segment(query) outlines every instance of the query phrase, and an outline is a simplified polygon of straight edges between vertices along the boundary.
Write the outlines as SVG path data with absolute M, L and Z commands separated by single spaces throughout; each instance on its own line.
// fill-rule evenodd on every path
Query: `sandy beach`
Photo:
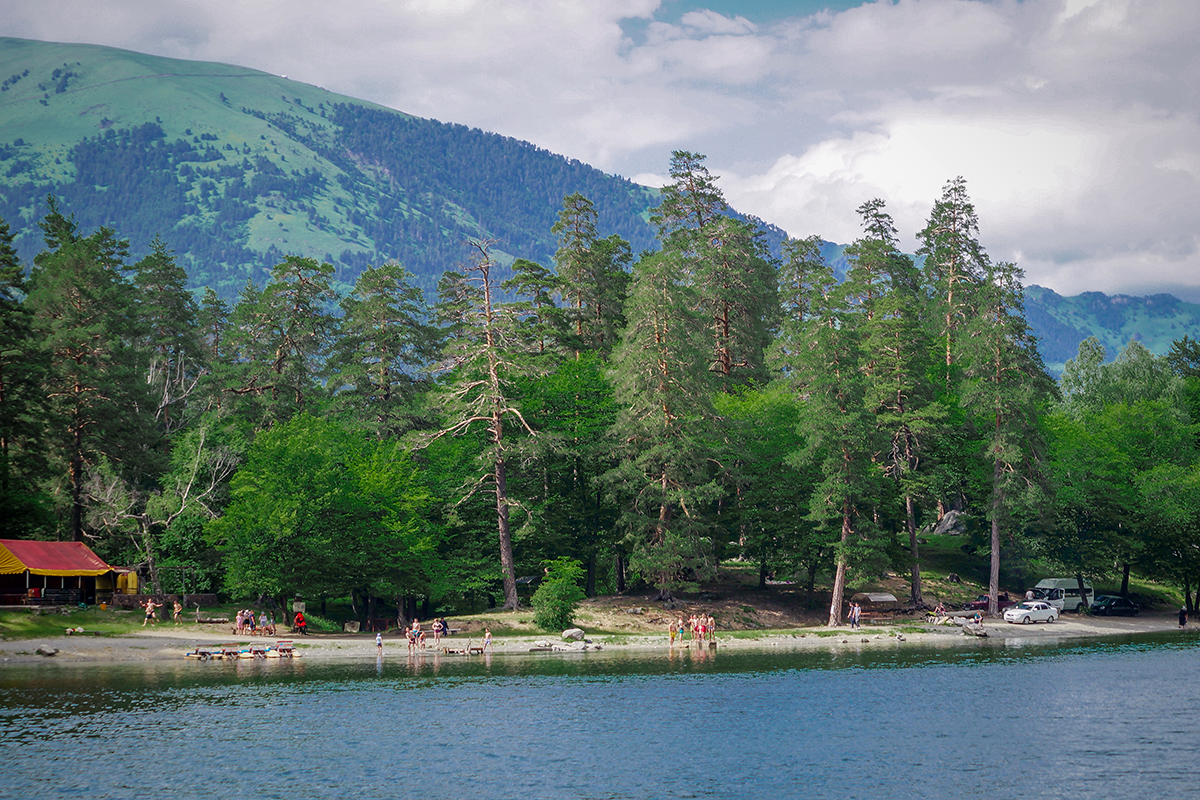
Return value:
M 376 657 L 374 634 L 317 634 L 301 637 L 231 637 L 221 629 L 193 624 L 177 626 L 165 625 L 124 635 L 76 635 L 0 641 L 0 665 L 50 661 L 73 662 L 136 662 L 181 659 L 197 646 L 231 643 L 273 642 L 278 638 L 291 638 L 303 659 L 359 659 Z M 919 625 L 920 633 L 910 624 L 864 626 L 861 630 L 812 628 L 767 632 L 753 639 L 718 634 L 717 647 L 740 650 L 780 648 L 889 647 L 929 644 L 948 646 L 978 644 L 979 638 L 965 635 L 955 626 Z M 1180 630 L 1174 613 L 1154 612 L 1131 618 L 1078 617 L 1070 614 L 1051 624 L 1016 625 L 990 619 L 985 626 L 990 641 L 1033 643 L 1076 638 L 1117 636 Z M 616 650 L 666 650 L 669 642 L 665 634 L 589 635 L 593 646 Z M 495 654 L 526 653 L 540 641 L 573 647 L 552 634 L 528 635 L 497 636 L 493 643 Z M 407 642 L 394 630 L 384 637 L 385 655 L 407 656 Z M 469 637 L 461 635 L 445 639 L 443 644 L 457 649 L 466 646 Z M 39 646 L 58 651 L 54 656 L 38 655 Z M 472 643 L 478 645 L 481 639 L 476 635 Z M 434 652 L 430 641 L 426 652 Z

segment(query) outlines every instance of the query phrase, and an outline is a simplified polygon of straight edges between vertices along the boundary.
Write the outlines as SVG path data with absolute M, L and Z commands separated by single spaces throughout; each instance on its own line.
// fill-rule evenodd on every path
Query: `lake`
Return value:
M 1191 679 L 1200 667 L 1200 640 L 1192 633 L 1032 644 L 983 642 L 955 648 L 879 643 L 803 649 L 631 652 L 507 655 L 484 658 L 389 656 L 380 661 L 159 662 L 109 665 L 46 663 L 0 667 L 0 746 L 5 756 L 0 798 L 90 797 L 421 798 L 886 798 L 1183 797 L 1200 795 L 1200 778 L 1192 765 L 1200 739 L 1200 698 Z

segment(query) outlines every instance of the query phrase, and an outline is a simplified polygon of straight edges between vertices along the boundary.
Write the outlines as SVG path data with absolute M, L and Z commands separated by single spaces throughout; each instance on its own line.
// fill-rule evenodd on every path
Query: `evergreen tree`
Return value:
M 612 433 L 618 465 L 602 476 L 610 496 L 621 505 L 621 524 L 632 547 L 631 567 L 658 587 L 660 599 L 669 599 L 672 591 L 688 588 L 712 574 L 714 566 L 707 509 L 723 492 L 713 473 L 711 429 L 717 419 L 710 402 L 712 386 L 707 364 L 711 353 L 693 285 L 687 281 L 680 254 L 670 249 L 643 258 L 635 268 L 626 314 L 628 322 L 613 356 L 613 381 L 620 410 Z
M 331 285 L 333 266 L 307 258 L 289 256 L 272 270 L 268 283 L 260 290 L 248 280 L 230 314 L 229 332 L 226 342 L 231 363 L 224 370 L 224 391 L 239 399 L 237 414 L 260 429 L 287 418 L 311 404 L 337 323 L 328 309 L 335 298 Z
M 715 179 L 703 164 L 704 156 L 677 150 L 672 157 L 670 173 L 673 182 L 663 188 L 663 201 L 652 216 L 664 251 L 673 253 L 682 272 L 696 289 L 696 302 L 710 336 L 711 352 L 708 368 L 720 377 L 720 386 L 727 390 L 741 382 L 764 378 L 764 356 L 777 303 L 777 274 L 754 224 L 733 218 Z
M 899 252 L 895 227 L 881 200 L 875 199 L 858 208 L 866 235 L 847 248 L 846 255 L 851 264 L 845 287 L 856 307 L 863 351 L 866 381 L 865 404 L 874 415 L 884 449 L 877 457 L 902 499 L 911 557 L 911 600 L 918 605 L 923 603 L 916 519 L 916 498 L 929 494 L 929 486 L 926 440 L 940 433 L 946 414 L 928 380 L 930 343 L 921 326 L 917 271 L 908 257 Z
M 792 455 L 795 465 L 817 464 L 820 478 L 809 499 L 809 513 L 812 520 L 833 535 L 836 564 L 828 625 L 839 625 L 848 566 L 865 561 L 878 545 L 875 516 L 879 475 L 875 455 L 881 450 L 873 416 L 866 408 L 867 387 L 858 312 L 863 300 L 863 288 L 853 283 L 837 286 L 832 271 L 816 252 L 813 240 L 789 246 L 783 272 L 786 278 L 784 295 L 793 314 L 785 321 L 777 354 L 787 387 L 804 409 L 802 428 L 803 449 Z
M 964 340 L 965 379 L 962 397 L 963 406 L 978 420 L 984 458 L 990 469 L 990 496 L 987 515 L 991 528 L 991 557 L 989 579 L 989 615 L 997 614 L 1002 529 L 1018 526 L 1023 516 L 1042 504 L 1044 445 L 1038 419 L 1040 409 L 1056 394 L 1052 379 L 1047 374 L 1024 314 L 1023 272 L 1014 264 L 1003 262 L 988 267 L 979 284 L 978 315 L 971 319 Z
M 597 350 L 607 356 L 615 345 L 618 332 L 624 324 L 623 309 L 629 281 L 628 269 L 633 257 L 628 242 L 615 234 L 600 240 L 597 228 L 597 213 L 591 201 L 578 192 L 564 198 L 558 220 L 551 230 L 560 243 L 555 255 L 559 292 L 566 302 L 566 325 L 576 357 L 582 350 Z
M 18 533 L 27 535 L 49 523 L 47 498 L 37 485 L 48 476 L 44 439 L 47 409 L 41 387 L 46 378 L 48 361 L 34 334 L 34 322 L 31 310 L 25 302 L 28 287 L 13 244 L 13 237 L 6 221 L 0 218 L 0 507 L 5 510 L 0 516 L 0 538 L 19 538 Z
M 129 474 L 136 474 L 145 458 L 155 458 L 157 426 L 147 415 L 157 405 L 147 392 L 145 352 L 137 346 L 144 340 L 135 303 L 136 293 L 123 275 L 128 244 L 105 227 L 84 238 L 52 203 L 50 212 L 42 224 L 47 248 L 35 258 L 27 304 L 33 315 L 35 332 L 49 361 L 44 388 L 53 416 L 52 452 L 61 463 L 70 506 L 69 529 L 73 540 L 82 541 L 83 533 L 86 469 L 106 458 Z
M 517 401 L 514 381 L 532 373 L 527 359 L 529 344 L 518 333 L 514 310 L 496 302 L 495 266 L 489 239 L 470 241 L 472 256 L 457 272 L 446 272 L 439 286 L 438 315 L 444 326 L 446 344 L 441 365 L 448 375 L 437 403 L 446 423 L 437 436 L 462 435 L 481 424 L 487 430 L 487 443 L 479 458 L 487 472 L 460 489 L 460 503 L 471 497 L 482 482 L 490 481 L 494 492 L 505 608 L 514 609 L 520 605 L 516 584 L 510 514 L 511 500 L 508 487 L 509 459 L 520 442 L 505 429 L 510 425 L 532 436 L 536 434 L 525 418 Z
M 173 253 L 157 235 L 151 243 L 151 252 L 134 266 L 134 283 L 138 287 L 139 313 L 144 330 L 145 339 L 142 346 L 151 354 L 147 382 L 159 399 L 154 417 L 169 434 L 185 424 L 183 405 L 200 382 L 204 360 L 197 334 L 197 309 L 194 297 L 186 290 L 187 274 L 176 262 Z
M 918 235 L 921 245 L 917 252 L 925 258 L 923 270 L 926 289 L 931 302 L 930 325 L 935 337 L 941 341 L 944 352 L 946 387 L 950 388 L 954 380 L 953 373 L 959 328 L 975 313 L 973 297 L 989 266 L 987 256 L 978 240 L 978 217 L 967 193 L 965 179 L 959 176 L 945 184 L 941 198 L 935 202 L 925 228 Z
M 417 406 L 418 395 L 425 387 L 425 375 L 439 348 L 438 330 L 430 322 L 430 312 L 419 289 L 412 285 L 413 276 L 398 264 L 390 263 L 380 267 L 371 267 L 361 273 L 350 296 L 342 301 L 343 318 L 330 360 L 328 387 L 334 393 L 335 405 L 347 411 L 351 417 L 368 426 L 378 438 L 396 437 L 425 422 Z

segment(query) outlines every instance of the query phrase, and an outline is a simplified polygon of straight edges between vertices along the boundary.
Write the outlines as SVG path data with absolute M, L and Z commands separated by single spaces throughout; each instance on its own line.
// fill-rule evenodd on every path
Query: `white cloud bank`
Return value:
M 886 200 L 904 235 L 917 231 L 946 179 L 964 175 L 980 215 L 982 240 L 994 257 L 1020 261 L 1029 279 L 1068 294 L 1086 290 L 1133 293 L 1169 291 L 1200 301 L 1200 3 L 1188 0 L 885 0 L 842 11 L 767 23 L 658 0 L 363 0 L 350 5 L 300 0 L 137 0 L 97 3 L 82 0 L 10 0 L 0 22 L 0 35 L 106 44 L 163 55 L 244 64 L 425 116 L 497 130 L 616 172 L 648 179 L 665 171 L 671 149 L 704 151 L 732 203 L 799 236 L 814 233 L 845 243 L 859 234 L 853 208 L 875 195 Z

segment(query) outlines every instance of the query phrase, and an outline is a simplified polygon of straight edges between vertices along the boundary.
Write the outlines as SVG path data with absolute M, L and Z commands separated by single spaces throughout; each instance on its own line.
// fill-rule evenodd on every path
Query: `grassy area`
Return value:
M 86 611 L 74 609 L 65 614 L 51 611 L 41 613 L 37 610 L 25 610 L 0 612 L 0 637 L 7 639 L 22 639 L 64 635 L 67 628 L 82 627 L 88 635 L 98 634 L 103 635 L 123 634 L 133 632 L 141 627 L 143 617 L 140 613 L 111 610 L 102 611 L 97 607 L 90 607 Z

